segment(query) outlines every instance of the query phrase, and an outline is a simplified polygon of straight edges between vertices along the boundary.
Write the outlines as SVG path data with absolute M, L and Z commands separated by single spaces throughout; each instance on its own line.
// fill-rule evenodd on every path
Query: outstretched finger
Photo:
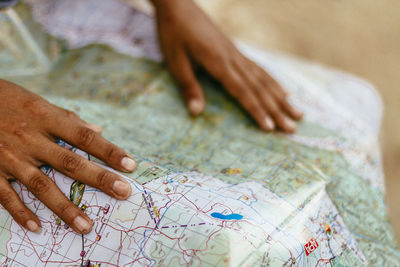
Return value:
M 51 210 L 74 230 L 79 233 L 85 234 L 91 231 L 93 223 L 86 214 L 69 200 L 52 180 L 36 167 L 20 161 L 15 161 L 14 167 L 8 171 L 24 184 L 30 192 L 31 192 L 45 205 Z
M 110 165 L 112 167 L 121 171 L 127 172 L 131 172 L 135 170 L 137 165 L 133 158 L 126 152 L 122 149 L 108 141 L 99 134 L 91 129 L 78 123 L 75 121 L 62 117 L 51 127 L 50 131 L 53 135 L 82 150 L 96 157 Z M 62 127 L 58 126 L 62 124 Z
M 129 197 L 131 193 L 131 186 L 127 181 L 117 174 L 102 168 L 98 166 L 81 156 L 52 142 L 47 142 L 46 149 L 47 153 L 44 155 L 38 155 L 38 159 L 46 163 L 56 169 L 60 172 L 71 178 L 79 181 L 83 183 L 99 189 L 112 197 L 119 199 L 125 199 Z
M 4 176 L 0 176 L 0 204 L 9 212 L 16 222 L 24 227 L 30 231 L 38 233 L 41 231 L 41 226 L 40 222 L 36 216 L 35 216 L 31 210 L 26 207 L 10 184 Z
M 295 122 L 285 113 L 285 111 L 281 109 L 277 100 L 266 90 L 263 88 L 257 89 L 257 93 L 262 102 L 264 106 L 272 116 L 274 120 L 277 124 L 284 132 L 291 133 L 295 132 L 296 128 L 297 127 Z
M 195 115 L 199 115 L 203 111 L 205 106 L 205 102 L 203 90 L 200 85 L 196 78 L 190 61 L 186 53 L 183 48 L 173 48 L 168 50 L 166 56 L 168 67 L 179 86 L 183 96 L 185 102 L 191 114 Z
M 223 85 L 228 91 L 243 107 L 247 111 L 263 130 L 268 131 L 273 131 L 275 128 L 275 124 L 271 116 L 264 108 L 259 100 L 255 94 L 252 89 L 247 89 L 251 85 L 246 85 L 236 72 L 232 71 L 229 76 L 230 78 L 223 81 Z

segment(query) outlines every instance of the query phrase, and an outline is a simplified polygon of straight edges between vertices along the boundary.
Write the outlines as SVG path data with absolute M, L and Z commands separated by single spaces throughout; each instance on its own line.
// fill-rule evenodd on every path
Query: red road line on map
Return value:
M 119 249 L 119 251 L 117 260 L 117 264 L 119 267 L 120 255 L 121 257 L 122 243 L 122 232 L 120 232 L 120 245 L 118 249 Z
M 129 267 L 131 265 L 137 261 L 142 260 L 140 259 L 144 259 L 151 262 L 150 260 L 144 257 L 140 257 L 140 258 L 134 260 L 123 265 L 125 266 L 129 264 Z

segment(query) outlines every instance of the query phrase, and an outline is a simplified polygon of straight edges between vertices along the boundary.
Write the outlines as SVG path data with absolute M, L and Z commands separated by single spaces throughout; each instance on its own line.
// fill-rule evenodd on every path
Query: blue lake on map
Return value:
M 212 212 L 214 213 L 211 213 L 211 216 L 218 219 L 227 220 L 241 220 L 243 217 L 243 215 L 233 213 L 228 215 L 225 215 L 221 213 L 216 212 Z

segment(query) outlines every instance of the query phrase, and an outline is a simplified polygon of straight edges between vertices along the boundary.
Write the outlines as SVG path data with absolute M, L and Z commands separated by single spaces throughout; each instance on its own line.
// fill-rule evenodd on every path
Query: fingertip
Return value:
M 304 113 L 300 111 L 298 111 L 298 114 L 296 118 L 294 119 L 298 120 L 298 121 L 303 119 L 304 115 Z
M 275 124 L 273 120 L 268 116 L 266 118 L 265 116 L 263 128 L 268 132 L 270 132 L 274 130 L 275 128 Z
M 292 115 L 293 119 L 297 120 L 298 121 L 302 119 L 304 114 L 303 113 L 303 112 L 296 108 L 292 107 Z
M 132 172 L 137 168 L 137 164 L 135 160 L 128 156 L 125 156 L 121 161 L 121 166 L 128 172 Z
M 189 102 L 188 107 L 191 114 L 195 116 L 199 115 L 204 109 L 205 107 L 205 102 L 199 99 L 191 99 Z
M 131 195 L 132 189 L 130 183 L 122 179 L 123 180 L 118 180 L 114 182 L 112 190 L 119 199 L 123 199 L 123 200 L 127 199 Z
M 297 121 L 301 120 L 303 117 L 303 112 L 297 108 L 293 105 L 288 102 L 286 98 L 281 104 L 283 108 L 290 117 Z
M 293 133 L 295 132 L 297 128 L 297 124 L 292 120 L 286 117 L 285 117 L 283 121 L 283 127 L 282 127 L 285 132 L 288 133 Z
M 77 216 L 76 218 L 75 216 L 74 222 L 73 220 L 74 225 L 79 232 L 83 234 L 87 234 L 88 233 L 92 230 L 93 222 L 89 219 L 85 219 L 85 218 L 81 216 Z
M 41 229 L 42 229 L 38 223 L 33 220 L 28 220 L 26 223 L 26 227 L 29 231 L 39 234 L 41 233 Z

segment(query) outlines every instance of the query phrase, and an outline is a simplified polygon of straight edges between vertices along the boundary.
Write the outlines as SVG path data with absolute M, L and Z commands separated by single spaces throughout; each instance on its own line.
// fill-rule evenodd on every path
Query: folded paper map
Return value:
M 155 36 L 145 36 L 138 30 L 119 32 L 118 19 L 127 18 L 123 12 L 110 12 L 98 32 L 89 27 L 101 14 L 103 6 L 110 10 L 131 10 L 124 4 L 114 0 L 94 1 L 53 1 L 26 0 L 32 9 L 23 4 L 0 13 L 0 77 L 17 83 L 41 95 L 55 104 L 74 111 L 87 121 L 101 125 L 105 137 L 133 155 L 140 165 L 135 172 L 124 177 L 132 184 L 132 195 L 127 201 L 118 201 L 95 189 L 68 178 L 46 165 L 42 169 L 62 190 L 75 203 L 95 222 L 92 232 L 86 235 L 77 234 L 39 201 L 18 182 L 12 184 L 28 207 L 38 215 L 43 227 L 41 234 L 30 233 L 14 221 L 0 205 L 0 265 L 7 266 L 361 266 L 400 266 L 400 256 L 387 215 L 384 199 L 384 181 L 378 139 L 382 106 L 379 96 L 370 84 L 351 75 L 274 53 L 264 52 L 238 43 L 240 50 L 269 72 L 289 93 L 290 101 L 306 114 L 295 134 L 265 133 L 225 94 L 219 85 L 204 73 L 198 74 L 207 98 L 206 112 L 197 118 L 190 117 L 155 47 L 145 45 Z M 106 168 L 100 161 L 60 141 L 62 145 Z M 133 9 L 131 13 L 148 21 L 147 28 L 152 29 L 152 18 Z M 84 36 L 79 44 L 77 32 Z M 111 47 L 91 43 L 105 43 Z

